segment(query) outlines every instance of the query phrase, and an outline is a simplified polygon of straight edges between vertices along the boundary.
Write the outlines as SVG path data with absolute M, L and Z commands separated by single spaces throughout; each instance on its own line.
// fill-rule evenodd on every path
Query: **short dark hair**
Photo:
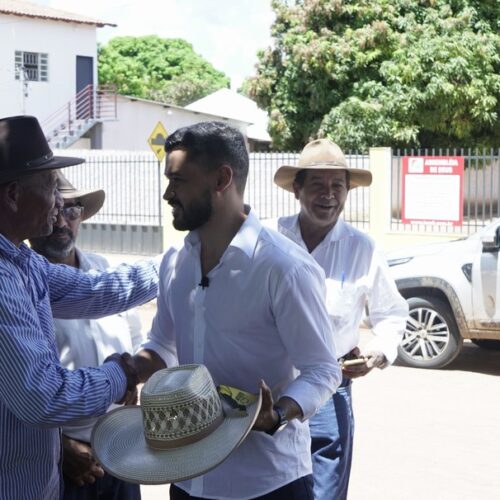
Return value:
M 185 150 L 189 160 L 208 170 L 214 170 L 224 164 L 228 165 L 232 168 L 234 181 L 238 190 L 242 195 L 244 191 L 249 169 L 249 157 L 244 136 L 239 130 L 222 122 L 213 121 L 199 123 L 186 127 L 180 128 L 167 137 L 165 144 L 165 150 L 167 154 L 178 149 Z
M 301 189 L 304 185 L 306 177 L 307 169 L 301 169 L 303 170 L 299 170 L 295 176 L 294 182 L 296 182 L 299 186 Z M 347 170 L 345 170 L 346 176 L 346 185 L 348 191 L 350 187 L 350 172 Z

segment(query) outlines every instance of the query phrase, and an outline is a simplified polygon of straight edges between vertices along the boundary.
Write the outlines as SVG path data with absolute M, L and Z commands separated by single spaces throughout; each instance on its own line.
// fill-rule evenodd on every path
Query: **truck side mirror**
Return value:
M 497 251 L 500 247 L 500 226 L 498 226 L 494 233 L 486 234 L 481 237 L 482 247 L 484 252 L 490 252 Z

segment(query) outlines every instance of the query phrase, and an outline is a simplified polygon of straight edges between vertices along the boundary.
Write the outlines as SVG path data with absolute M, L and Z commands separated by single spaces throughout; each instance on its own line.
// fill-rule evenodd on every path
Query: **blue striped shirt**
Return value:
M 51 264 L 23 244 L 18 248 L 0 234 L 0 499 L 32 500 L 41 499 L 53 500 L 59 498 L 60 480 L 60 426 L 69 421 L 86 416 L 103 414 L 111 403 L 122 397 L 126 386 L 126 378 L 117 363 L 107 363 L 99 368 L 88 368 L 71 371 L 62 367 L 59 362 L 52 318 L 97 318 L 117 313 L 148 301 L 157 295 L 158 267 L 156 262 L 142 262 L 132 266 L 122 265 L 111 271 L 84 273 L 72 267 Z

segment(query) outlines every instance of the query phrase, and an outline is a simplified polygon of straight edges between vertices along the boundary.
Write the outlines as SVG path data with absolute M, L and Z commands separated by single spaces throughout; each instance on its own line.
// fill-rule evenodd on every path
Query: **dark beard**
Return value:
M 188 206 L 184 206 L 174 200 L 169 201 L 171 206 L 180 206 L 181 213 L 177 216 L 174 216 L 173 223 L 174 228 L 182 231 L 186 230 L 191 231 L 197 229 L 205 224 L 210 218 L 212 216 L 213 210 L 211 199 L 211 194 L 209 188 L 201 195 L 200 199 L 193 202 Z
M 48 237 L 36 238 L 30 240 L 31 247 L 38 253 L 50 259 L 59 260 L 66 258 L 71 252 L 74 246 L 75 238 L 73 233 L 68 227 L 60 228 L 54 226 L 53 231 Z M 70 238 L 66 240 L 60 240 L 52 237 L 60 233 L 66 233 Z

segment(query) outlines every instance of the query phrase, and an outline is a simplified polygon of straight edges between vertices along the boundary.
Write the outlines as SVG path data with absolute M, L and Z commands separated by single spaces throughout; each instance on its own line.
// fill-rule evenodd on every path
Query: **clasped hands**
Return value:
M 132 405 L 137 404 L 138 398 L 138 393 L 137 386 L 140 382 L 133 358 L 129 353 L 114 353 L 106 358 L 103 362 L 115 362 L 120 365 L 127 379 L 127 387 L 123 398 L 116 402 L 117 404 Z

